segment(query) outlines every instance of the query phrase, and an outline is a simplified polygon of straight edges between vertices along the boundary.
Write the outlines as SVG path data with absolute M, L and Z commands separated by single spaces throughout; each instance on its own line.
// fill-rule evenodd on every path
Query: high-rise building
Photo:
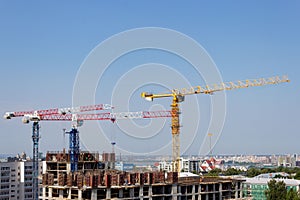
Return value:
M 8 161 L 6 162 L 0 162 L 0 200 L 32 200 L 33 198 L 33 188 L 32 184 L 33 170 L 33 165 L 32 161 L 15 159 L 8 159 Z M 42 171 L 41 168 L 41 164 L 40 167 L 40 172 Z

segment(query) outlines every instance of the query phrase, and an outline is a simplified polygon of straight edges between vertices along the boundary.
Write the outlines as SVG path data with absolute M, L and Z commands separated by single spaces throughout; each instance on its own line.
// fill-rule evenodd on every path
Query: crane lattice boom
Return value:
M 278 76 L 274 77 L 267 78 L 253 79 L 245 80 L 243 81 L 227 82 L 219 84 L 207 85 L 203 87 L 199 86 L 188 88 L 176 89 L 172 90 L 173 95 L 174 94 L 181 95 L 189 95 L 201 93 L 207 94 L 211 94 L 218 91 L 229 90 L 245 88 L 251 87 L 260 86 L 271 84 L 277 84 L 290 81 L 287 76 L 283 76 L 281 77 L 281 78 Z
M 70 113 L 75 113 L 91 111 L 100 110 L 106 110 L 113 109 L 113 106 L 112 106 L 108 104 L 98 104 L 96 105 L 80 106 L 76 107 L 62 108 L 57 108 L 41 110 L 31 111 L 22 111 L 10 112 L 6 112 L 4 116 L 5 119 L 9 119 L 13 117 L 22 117 L 26 115 L 34 115 L 38 116 L 43 115 L 65 114 Z
M 23 119 L 22 119 L 24 123 L 28 123 L 31 121 L 75 121 L 96 120 L 109 120 L 130 119 L 134 119 L 159 118 L 172 117 L 174 114 L 170 111 L 140 111 L 138 112 L 126 112 L 114 113 L 106 112 L 108 113 L 87 114 L 64 114 L 42 115 L 24 115 Z

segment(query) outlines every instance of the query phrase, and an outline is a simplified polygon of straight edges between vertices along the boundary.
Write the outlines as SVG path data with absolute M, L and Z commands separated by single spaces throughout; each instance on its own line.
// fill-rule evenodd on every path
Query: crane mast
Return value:
M 173 171 L 180 173 L 180 123 L 179 118 L 180 110 L 179 106 L 181 102 L 183 102 L 186 95 L 201 94 L 212 94 L 215 92 L 227 90 L 239 89 L 260 86 L 290 82 L 287 76 L 283 76 L 281 77 L 277 76 L 275 77 L 254 79 L 250 79 L 243 81 L 228 82 L 224 83 L 203 86 L 197 86 L 189 88 L 173 89 L 168 93 L 164 93 L 154 94 L 145 92 L 141 93 L 141 97 L 149 101 L 153 101 L 153 99 L 158 98 L 172 97 L 172 102 L 171 106 L 172 110 L 172 121 L 171 125 L 172 135 L 172 151 Z
M 38 200 L 38 174 L 39 170 L 38 163 L 39 143 L 39 137 L 40 139 L 39 133 L 39 129 L 40 127 L 38 122 L 33 122 L 32 131 L 33 150 L 33 194 L 34 200 Z

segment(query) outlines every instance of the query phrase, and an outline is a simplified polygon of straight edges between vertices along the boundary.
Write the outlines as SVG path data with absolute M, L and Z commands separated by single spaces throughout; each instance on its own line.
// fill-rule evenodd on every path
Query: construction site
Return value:
M 206 177 L 202 177 L 197 175 L 191 176 L 182 176 L 176 172 L 165 172 L 161 171 L 151 172 L 129 172 L 105 169 L 114 160 L 105 160 L 99 161 L 99 153 L 80 152 L 78 163 L 78 171 L 71 173 L 70 156 L 67 152 L 48 152 L 46 158 L 46 172 L 42 176 L 42 195 L 40 198 L 45 200 L 60 199 L 72 199 L 85 200 L 90 199 L 94 200 L 99 199 L 186 199 L 204 199 L 242 199 L 242 179 L 238 179 Z M 112 153 L 110 157 L 115 157 Z M 105 158 L 105 154 L 101 157 Z
M 243 199 L 242 182 L 245 180 L 236 178 L 211 177 L 207 177 L 199 175 L 182 173 L 180 169 L 180 126 L 179 117 L 180 113 L 179 104 L 184 101 L 184 97 L 188 95 L 201 94 L 212 94 L 219 91 L 238 89 L 290 82 L 287 77 L 283 76 L 242 81 L 223 83 L 202 87 L 198 86 L 190 88 L 176 89 L 171 90 L 170 93 L 156 94 L 142 92 L 141 97 L 147 100 L 152 101 L 157 98 L 172 98 L 171 111 L 148 111 L 116 113 L 112 112 L 100 113 L 94 113 L 97 111 L 113 109 L 113 105 L 103 104 L 65 108 L 59 108 L 42 110 L 6 112 L 3 118 L 8 119 L 18 117 L 22 117 L 23 124 L 32 122 L 33 160 L 33 199 L 53 200 L 64 199 L 90 200 L 105 199 L 176 199 L 181 200 L 188 199 L 192 200 L 237 199 Z M 79 145 L 79 133 L 78 129 L 84 120 L 109 120 L 113 123 L 117 120 L 140 119 L 148 119 L 150 118 L 171 118 L 172 148 L 172 170 L 169 172 L 163 171 L 135 172 L 119 171 L 114 169 L 115 156 L 114 152 L 103 154 L 100 159 L 99 153 L 81 151 Z M 43 161 L 43 170 L 41 178 L 38 165 L 39 161 L 39 137 L 40 121 L 72 121 L 72 127 L 70 131 L 65 133 L 69 134 L 69 149 L 58 152 L 47 152 L 45 161 Z

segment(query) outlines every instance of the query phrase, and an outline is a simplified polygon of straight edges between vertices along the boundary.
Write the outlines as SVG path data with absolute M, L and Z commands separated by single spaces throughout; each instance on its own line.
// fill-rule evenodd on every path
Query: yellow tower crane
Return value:
M 212 94 L 215 92 L 227 90 L 246 88 L 251 87 L 258 86 L 262 86 L 272 84 L 277 84 L 287 82 L 291 82 L 286 75 L 281 77 L 277 76 L 275 77 L 254 79 L 241 81 L 229 82 L 211 85 L 207 85 L 203 87 L 197 86 L 189 88 L 175 89 L 171 90 L 169 93 L 155 94 L 145 92 L 141 93 L 141 97 L 149 101 L 153 101 L 154 98 L 172 97 L 172 105 L 171 103 L 172 111 L 172 120 L 171 124 L 172 134 L 172 150 L 173 172 L 180 172 L 180 137 L 179 139 L 180 130 L 179 113 L 180 115 L 179 103 L 183 102 L 186 95 L 201 94 Z

